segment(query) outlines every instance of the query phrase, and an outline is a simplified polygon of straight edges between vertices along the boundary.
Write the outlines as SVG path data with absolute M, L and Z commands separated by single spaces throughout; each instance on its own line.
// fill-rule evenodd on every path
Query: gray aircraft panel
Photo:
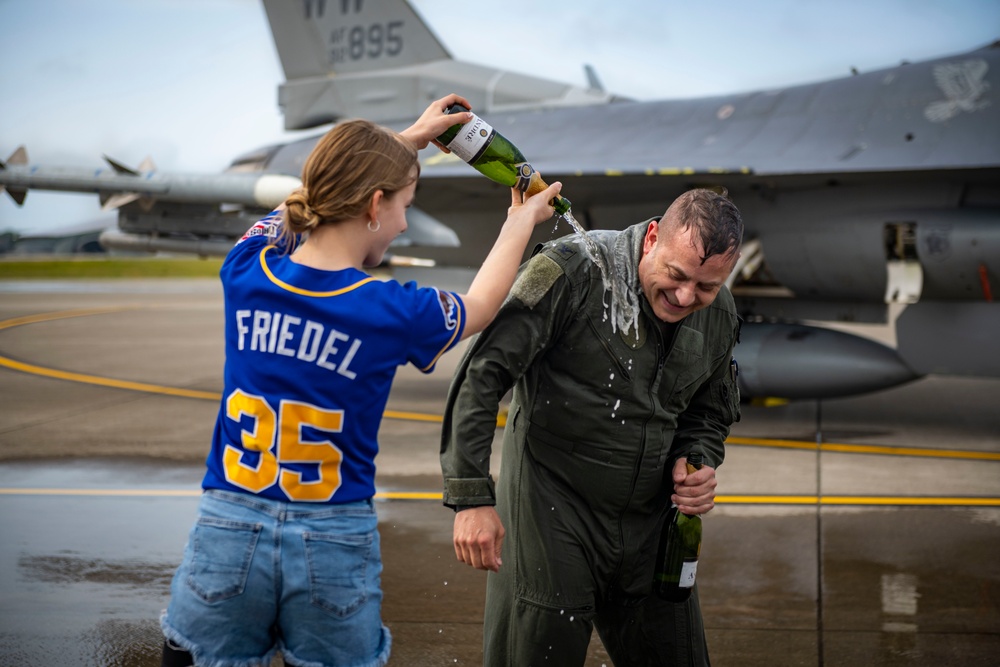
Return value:
M 1000 166 L 1000 105 L 992 99 L 1000 82 L 988 75 L 982 83 L 992 86 L 964 105 L 956 102 L 953 116 L 943 120 L 929 120 L 925 114 L 944 96 L 934 80 L 934 68 L 977 62 L 990 63 L 989 73 L 1000 71 L 1000 49 L 994 48 L 918 65 L 907 65 L 840 80 L 788 89 L 768 114 L 752 112 L 778 94 L 770 93 L 691 100 L 621 103 L 616 105 L 492 113 L 488 121 L 521 148 L 533 165 L 545 174 L 603 174 L 611 170 L 629 173 L 676 169 L 737 171 L 746 168 L 758 175 L 771 176 L 799 173 L 829 174 L 910 170 L 965 169 Z M 440 161 L 426 167 L 426 177 L 461 175 L 463 163 Z M 912 82 L 904 98 L 896 86 Z M 785 98 L 796 113 L 784 111 Z

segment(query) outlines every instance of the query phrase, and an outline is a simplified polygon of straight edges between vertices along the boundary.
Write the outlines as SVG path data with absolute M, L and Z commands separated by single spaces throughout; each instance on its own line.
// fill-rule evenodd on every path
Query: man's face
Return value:
M 670 224 L 664 219 L 659 223 L 651 221 L 644 239 L 643 252 L 638 271 L 643 291 L 656 316 L 665 322 L 676 323 L 692 313 L 708 306 L 712 303 L 732 270 L 738 255 L 714 255 L 702 264 L 703 248 L 694 226 L 690 226 L 686 229 Z

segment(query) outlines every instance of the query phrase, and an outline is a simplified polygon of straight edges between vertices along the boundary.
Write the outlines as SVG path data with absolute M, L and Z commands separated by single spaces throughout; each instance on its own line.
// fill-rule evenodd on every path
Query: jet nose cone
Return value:
M 813 399 L 845 397 L 889 388 L 921 377 L 907 365 L 893 348 L 869 339 L 839 331 L 797 324 L 767 323 L 746 323 L 741 332 L 741 341 L 734 353 L 740 368 L 740 390 L 743 397 L 777 397 L 791 399 Z

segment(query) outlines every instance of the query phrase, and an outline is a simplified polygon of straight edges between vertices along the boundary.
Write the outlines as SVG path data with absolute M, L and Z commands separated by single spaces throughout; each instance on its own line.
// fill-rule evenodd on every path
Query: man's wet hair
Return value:
M 718 189 L 700 188 L 687 191 L 678 197 L 668 209 L 664 217 L 668 224 L 675 224 L 684 229 L 694 226 L 697 231 L 705 253 L 701 258 L 702 265 L 713 255 L 735 255 L 741 246 L 744 230 L 741 214 L 738 209 L 728 196 L 728 191 L 723 188 Z

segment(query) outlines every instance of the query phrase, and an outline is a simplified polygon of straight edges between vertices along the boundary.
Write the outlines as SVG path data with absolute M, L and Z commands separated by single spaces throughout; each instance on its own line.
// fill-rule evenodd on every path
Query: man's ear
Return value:
M 658 237 L 658 221 L 654 220 L 650 221 L 644 238 L 643 247 L 643 255 L 647 254 L 656 244 Z

